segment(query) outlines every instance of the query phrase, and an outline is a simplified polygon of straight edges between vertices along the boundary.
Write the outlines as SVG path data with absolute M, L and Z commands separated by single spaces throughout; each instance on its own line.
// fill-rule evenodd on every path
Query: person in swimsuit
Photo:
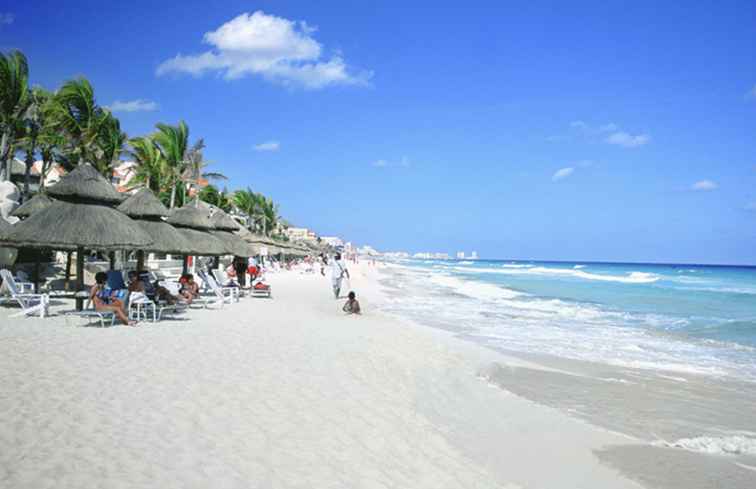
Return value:
M 354 291 L 350 291 L 348 295 L 348 300 L 343 306 L 342 310 L 348 314 L 356 314 L 360 315 L 361 313 L 360 303 L 356 299 L 356 295 Z
M 90 299 L 93 303 L 96 311 L 108 311 L 112 312 L 126 325 L 134 326 L 137 322 L 129 320 L 126 314 L 123 302 L 110 296 L 110 291 L 106 289 L 107 275 L 105 272 L 98 272 L 95 276 L 96 283 L 90 291 Z

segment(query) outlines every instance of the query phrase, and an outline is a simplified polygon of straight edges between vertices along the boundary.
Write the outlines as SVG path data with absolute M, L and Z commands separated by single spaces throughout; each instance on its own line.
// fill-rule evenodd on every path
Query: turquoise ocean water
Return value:
M 556 355 L 573 359 L 602 362 L 623 366 L 720 376 L 756 381 L 756 267 L 570 262 L 543 262 L 495 260 L 462 261 L 404 260 L 393 263 L 388 283 L 394 290 L 386 307 L 388 311 L 400 314 L 430 325 L 454 331 L 473 340 L 509 350 Z

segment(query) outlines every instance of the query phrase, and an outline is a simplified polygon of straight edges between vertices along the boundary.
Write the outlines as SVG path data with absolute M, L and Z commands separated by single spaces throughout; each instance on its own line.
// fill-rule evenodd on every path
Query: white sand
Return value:
M 352 287 L 357 290 L 366 313 L 363 317 L 345 317 L 331 295 L 327 277 L 286 273 L 270 276 L 275 299 L 245 299 L 222 310 L 191 311 L 184 320 L 147 324 L 141 327 L 85 328 L 66 325 L 61 317 L 8 320 L 11 309 L 0 309 L 0 488 L 87 488 L 91 487 L 232 488 L 631 488 L 640 487 L 599 463 L 592 450 L 627 440 L 491 386 L 475 374 L 502 356 L 440 332 L 381 316 L 370 307 L 382 299 L 368 266 L 353 270 Z

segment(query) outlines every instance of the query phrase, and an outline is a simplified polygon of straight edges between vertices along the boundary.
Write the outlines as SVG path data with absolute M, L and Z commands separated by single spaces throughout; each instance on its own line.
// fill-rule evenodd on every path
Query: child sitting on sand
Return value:
M 354 291 L 350 291 L 348 295 L 348 300 L 344 305 L 342 310 L 348 314 L 361 314 L 360 304 L 356 299 L 356 295 Z

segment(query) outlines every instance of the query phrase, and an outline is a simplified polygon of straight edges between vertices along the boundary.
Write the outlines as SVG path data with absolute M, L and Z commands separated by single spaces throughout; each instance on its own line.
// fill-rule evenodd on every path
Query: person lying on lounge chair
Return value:
M 106 272 L 98 272 L 95 276 L 96 284 L 90 289 L 90 299 L 93 303 L 96 311 L 107 311 L 112 312 L 126 325 L 133 326 L 137 325 L 135 321 L 130 321 L 125 311 L 124 303 L 118 299 L 111 296 L 111 291 L 106 288 L 107 276 Z
M 151 299 L 157 301 L 163 301 L 170 305 L 172 305 L 179 301 L 179 298 L 171 294 L 169 290 L 157 283 L 159 282 L 150 283 L 148 273 L 143 271 L 138 272 L 134 271 L 130 271 L 128 274 L 129 282 L 129 292 L 141 292 Z

